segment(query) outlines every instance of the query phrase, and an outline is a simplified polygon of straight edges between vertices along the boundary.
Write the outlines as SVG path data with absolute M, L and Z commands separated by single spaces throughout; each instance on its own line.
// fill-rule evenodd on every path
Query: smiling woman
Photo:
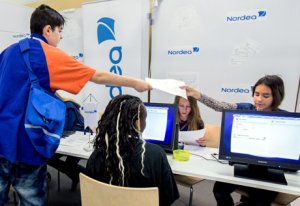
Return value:
M 253 104 L 249 103 L 233 103 L 221 102 L 205 95 L 193 88 L 189 86 L 182 87 L 185 88 L 188 96 L 191 96 L 198 100 L 202 103 L 216 111 L 222 111 L 225 109 L 233 109 L 248 110 L 271 111 L 280 111 L 279 107 L 283 99 L 285 94 L 284 89 L 284 85 L 283 81 L 279 76 L 275 75 L 266 75 L 258 80 L 253 87 L 252 96 L 253 100 Z
M 200 102 L 213 109 L 217 111 L 223 111 L 224 109 L 235 110 L 243 110 L 266 111 L 283 111 L 279 107 L 284 97 L 284 85 L 283 81 L 279 76 L 275 75 L 266 75 L 258 80 L 255 84 L 252 92 L 253 104 L 249 103 L 231 103 L 221 102 L 207 96 L 201 93 L 195 89 L 189 86 L 184 86 L 187 92 L 187 95 L 199 100 Z M 277 192 L 270 191 L 266 190 L 244 187 L 243 189 L 249 193 L 249 197 L 242 196 L 241 201 L 243 203 L 251 205 L 270 205 L 277 195 Z M 213 190 L 218 206 L 229 206 L 234 205 L 233 200 L 231 194 L 235 189 L 240 188 L 240 186 L 221 182 L 216 182 Z

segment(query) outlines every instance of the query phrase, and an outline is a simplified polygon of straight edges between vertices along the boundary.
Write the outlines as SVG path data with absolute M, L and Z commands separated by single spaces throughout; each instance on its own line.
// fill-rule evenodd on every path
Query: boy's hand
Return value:
M 137 80 L 136 85 L 135 83 L 134 89 L 139 92 L 143 92 L 148 90 L 152 90 L 152 88 L 150 84 L 143 80 Z

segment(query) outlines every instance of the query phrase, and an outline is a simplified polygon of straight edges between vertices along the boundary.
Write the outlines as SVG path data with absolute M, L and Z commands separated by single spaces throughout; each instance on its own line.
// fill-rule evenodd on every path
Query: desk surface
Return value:
M 265 182 L 236 177 L 233 176 L 233 169 L 234 167 L 227 164 L 223 164 L 211 158 L 211 154 L 217 152 L 218 149 L 197 147 L 199 149 L 191 152 L 198 155 L 191 155 L 190 160 L 185 162 L 177 161 L 173 159 L 171 153 L 167 155 L 169 163 L 172 169 L 173 173 L 204 178 L 209 180 L 225 182 L 234 184 L 252 187 L 281 192 L 296 195 L 300 195 L 300 173 L 285 173 L 285 177 L 289 185 L 280 185 L 278 184 Z M 87 144 L 92 140 L 94 136 L 89 137 L 88 133 L 85 135 L 81 132 L 76 132 L 76 133 L 68 137 L 61 139 L 61 143 L 58 149 L 57 148 L 57 153 L 88 159 L 92 152 L 92 144 Z M 89 152 L 85 150 L 90 149 Z
M 57 153 L 72 156 L 79 157 L 84 159 L 88 159 L 92 152 L 93 148 L 93 144 L 92 142 L 94 138 L 94 136 L 89 133 L 84 134 L 83 132 L 77 132 L 65 138 L 61 138 L 60 144 L 56 152 Z
M 216 161 L 210 160 L 206 160 L 198 156 L 191 155 L 190 160 L 186 162 L 180 162 L 173 159 L 172 155 L 168 155 L 168 160 L 174 174 L 180 174 L 190 176 L 200 177 L 206 179 L 223 182 L 252 187 L 281 192 L 296 195 L 300 195 L 300 173 L 285 173 L 285 177 L 289 185 L 283 185 L 248 179 L 244 178 L 234 177 L 233 172 L 234 167 L 227 164 L 223 164 Z

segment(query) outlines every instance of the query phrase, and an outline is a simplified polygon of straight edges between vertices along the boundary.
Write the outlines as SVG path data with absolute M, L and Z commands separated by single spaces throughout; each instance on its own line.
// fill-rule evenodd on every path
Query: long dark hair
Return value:
M 145 143 L 141 138 L 141 125 L 137 126 L 135 125 L 137 120 L 140 122 L 144 122 L 146 118 L 146 110 L 142 101 L 137 97 L 129 95 L 119 95 L 110 101 L 105 110 L 104 113 L 98 123 L 98 126 L 96 130 L 96 137 L 94 145 L 95 149 L 99 150 L 103 160 L 105 160 L 103 165 L 105 169 L 103 180 L 104 181 L 110 184 L 124 186 L 128 186 L 128 181 L 130 178 L 130 164 L 134 151 L 135 145 L 140 141 L 142 141 L 142 171 L 143 169 L 143 164 L 145 149 Z
M 284 85 L 283 81 L 279 76 L 275 75 L 266 75 L 258 80 L 254 86 L 252 92 L 252 97 L 254 96 L 255 90 L 258 85 L 264 85 L 270 88 L 272 92 L 273 100 L 271 107 L 271 110 L 274 111 L 278 110 L 278 108 L 284 98 L 285 93 L 284 89 Z

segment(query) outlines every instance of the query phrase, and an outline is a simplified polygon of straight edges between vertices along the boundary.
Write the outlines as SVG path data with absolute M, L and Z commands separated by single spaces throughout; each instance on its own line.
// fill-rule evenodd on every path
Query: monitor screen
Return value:
M 263 112 L 243 110 L 244 111 L 234 110 L 224 110 L 222 116 L 221 136 L 219 150 L 219 159 L 226 160 L 233 164 L 255 165 L 275 169 L 295 171 L 300 170 L 300 113 L 278 112 Z
M 170 152 L 174 149 L 176 141 L 177 135 L 176 123 L 177 107 L 175 104 L 159 103 L 144 103 L 147 111 L 146 127 L 143 133 L 143 138 L 148 142 L 154 143 L 159 145 L 165 149 L 165 151 Z

